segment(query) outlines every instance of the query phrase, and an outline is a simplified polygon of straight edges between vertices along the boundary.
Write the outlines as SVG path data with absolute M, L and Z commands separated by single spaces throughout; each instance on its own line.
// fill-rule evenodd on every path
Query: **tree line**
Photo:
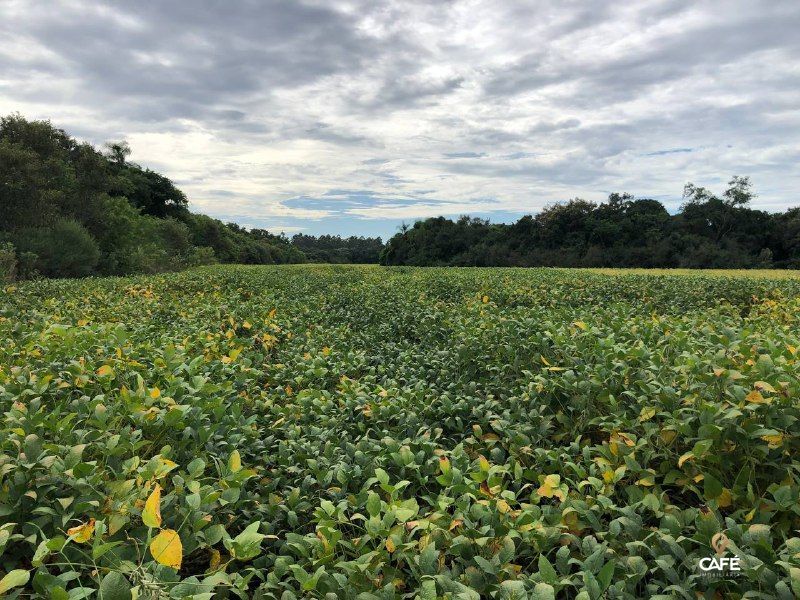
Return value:
M 746 268 L 800 268 L 800 207 L 773 214 L 749 207 L 755 195 L 748 177 L 733 177 L 721 195 L 690 183 L 684 187 L 684 201 L 678 213 L 672 215 L 656 200 L 615 193 L 601 204 L 577 199 L 549 206 L 535 216 L 527 215 L 512 224 L 493 224 L 486 220 L 464 216 L 458 219 L 430 218 L 405 226 L 384 245 L 380 238 L 273 234 L 265 229 L 249 229 L 189 211 L 186 195 L 163 175 L 129 161 L 130 149 L 125 142 L 111 142 L 101 151 L 86 143 L 81 143 L 47 121 L 29 121 L 18 114 L 0 118 L 0 279 L 151 273 L 213 263 L 273 264 L 306 262 L 373 263 L 388 265 Z
M 377 262 L 383 245 L 380 239 L 299 235 L 292 239 L 261 229 L 248 229 L 189 211 L 186 195 L 163 175 L 129 161 L 130 149 L 125 142 L 108 143 L 103 152 L 86 143 L 81 143 L 47 121 L 30 121 L 17 114 L 0 118 L 0 279 L 151 273 L 216 262 L 256 264 L 296 263 L 311 260 L 337 262 Z
M 685 186 L 682 205 L 678 214 L 671 214 L 656 200 L 615 193 L 600 204 L 579 199 L 549 206 L 535 216 L 527 215 L 512 224 L 492 224 L 485 220 L 464 216 L 454 221 L 443 217 L 431 218 L 406 226 L 387 242 L 379 260 L 384 265 L 470 266 L 640 267 L 669 268 L 800 268 L 800 206 L 776 214 L 750 208 L 749 204 L 755 196 L 749 178 L 734 176 L 721 195 L 690 183 Z

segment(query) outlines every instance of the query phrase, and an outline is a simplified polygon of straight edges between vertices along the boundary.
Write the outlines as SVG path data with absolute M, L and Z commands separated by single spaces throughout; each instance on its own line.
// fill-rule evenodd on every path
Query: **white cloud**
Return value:
M 510 3 L 499 0 L 316 2 L 270 2 L 245 5 L 162 3 L 100 5 L 89 1 L 61 3 L 16 0 L 0 3 L 0 113 L 18 111 L 31 118 L 45 118 L 94 143 L 126 136 L 139 162 L 162 171 L 181 184 L 198 210 L 240 221 L 285 223 L 284 229 L 305 227 L 307 221 L 354 219 L 406 219 L 462 212 L 529 213 L 552 201 L 577 196 L 598 200 L 612 190 L 676 199 L 687 179 L 713 187 L 735 173 L 751 175 L 760 194 L 758 205 L 775 210 L 798 204 L 800 139 L 800 5 L 796 2 L 705 1 L 553 2 Z M 356 190 L 375 201 L 335 204 L 333 190 Z

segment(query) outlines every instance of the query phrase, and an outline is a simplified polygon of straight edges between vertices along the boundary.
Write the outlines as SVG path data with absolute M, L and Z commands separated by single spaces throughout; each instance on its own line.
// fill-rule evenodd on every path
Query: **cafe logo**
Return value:
M 720 532 L 711 537 L 711 545 L 715 552 L 716 556 L 702 558 L 699 562 L 699 567 L 702 573 L 707 576 L 717 577 L 728 576 L 736 576 L 741 571 L 740 558 L 735 556 L 731 557 L 724 556 L 726 550 L 730 543 L 729 539 L 724 533 Z

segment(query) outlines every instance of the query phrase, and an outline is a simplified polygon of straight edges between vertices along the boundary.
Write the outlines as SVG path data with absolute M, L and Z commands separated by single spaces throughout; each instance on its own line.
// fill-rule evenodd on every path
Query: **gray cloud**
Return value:
M 465 152 L 458 152 L 444 153 L 443 157 L 447 159 L 475 158 L 481 158 L 486 156 L 486 153 L 482 152 L 477 152 L 467 151 Z
M 137 162 L 162 170 L 185 187 L 196 209 L 246 222 L 325 228 L 326 219 L 337 228 L 359 219 L 393 221 L 455 210 L 512 215 L 573 195 L 599 200 L 611 189 L 673 199 L 687 180 L 716 187 L 735 172 L 751 175 L 759 191 L 760 206 L 776 209 L 798 203 L 800 139 L 800 72 L 800 5 L 794 0 L 665 0 L 635 0 L 624 4 L 593 0 L 536 0 L 531 2 L 386 0 L 294 1 L 101 3 L 93 1 L 4 0 L 0 6 L 0 113 L 18 111 L 32 118 L 45 118 L 94 143 L 127 137 Z M 332 201 L 331 190 L 358 190 L 358 205 Z
M 675 148 L 671 149 L 667 149 L 646 153 L 645 156 L 660 156 L 668 154 L 685 153 L 689 153 L 694 150 L 691 148 Z

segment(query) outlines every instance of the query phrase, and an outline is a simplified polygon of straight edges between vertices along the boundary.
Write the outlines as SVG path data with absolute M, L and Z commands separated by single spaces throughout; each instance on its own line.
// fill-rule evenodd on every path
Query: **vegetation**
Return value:
M 294 263 L 307 261 L 302 249 L 308 249 L 313 260 L 337 262 L 377 262 L 382 245 L 379 239 L 349 238 L 300 236 L 296 245 L 282 235 L 278 236 L 261 229 L 247 229 L 188 211 L 187 197 L 167 177 L 126 160 L 131 151 L 125 142 L 108 143 L 104 155 L 86 143 L 80 143 L 48 122 L 26 120 L 17 114 L 0 119 L 0 280 L 16 277 L 80 277 L 90 275 L 118 275 L 178 270 L 185 267 L 216 262 L 254 264 Z
M 311 262 L 315 262 L 341 264 L 346 263 L 361 264 L 378 263 L 380 254 L 384 247 L 380 237 L 370 238 L 352 236 L 347 238 L 342 238 L 337 235 L 322 235 L 318 237 L 301 234 L 296 234 L 291 238 L 292 245 L 301 250 Z
M 4 212 L 0 224 L 0 279 L 19 278 L 155 273 L 215 262 L 253 264 L 312 262 L 431 266 L 533 266 L 691 268 L 800 268 L 800 208 L 773 214 L 747 207 L 754 196 L 748 177 L 734 177 L 721 196 L 689 183 L 684 190 L 685 202 L 680 213 L 671 216 L 658 201 L 614 193 L 601 205 L 574 198 L 508 225 L 465 216 L 455 221 L 440 217 L 420 221 L 398 233 L 384 246 L 380 238 L 295 235 L 290 240 L 261 229 L 250 229 L 189 212 L 186 195 L 165 176 L 127 161 L 131 150 L 125 142 L 108 143 L 104 155 L 46 122 L 30 121 L 16 115 L 0 118 L 0 205 Z
M 800 279 L 786 276 L 604 274 L 585 270 L 425 269 L 299 265 L 272 267 L 211 266 L 173 274 L 107 279 L 43 280 L 2 287 L 0 313 L 0 593 L 76 599 L 256 597 L 261 598 L 421 599 L 676 598 L 791 598 L 800 593 L 800 427 L 800 360 Z M 741 556 L 740 576 L 704 577 L 697 569 L 699 559 L 716 555 L 710 541 L 720 531 L 730 538 L 726 556 Z
M 381 256 L 381 262 L 388 265 L 527 266 L 706 268 L 800 268 L 800 207 L 773 214 L 747 207 L 754 196 L 748 177 L 733 177 L 723 195 L 717 196 L 707 189 L 690 184 L 685 187 L 682 211 L 671 216 L 657 200 L 636 198 L 627 194 L 611 194 L 607 202 L 598 204 L 579 199 L 550 206 L 535 216 L 526 216 L 510 226 L 464 216 L 455 222 L 441 217 L 420 221 L 391 238 Z

